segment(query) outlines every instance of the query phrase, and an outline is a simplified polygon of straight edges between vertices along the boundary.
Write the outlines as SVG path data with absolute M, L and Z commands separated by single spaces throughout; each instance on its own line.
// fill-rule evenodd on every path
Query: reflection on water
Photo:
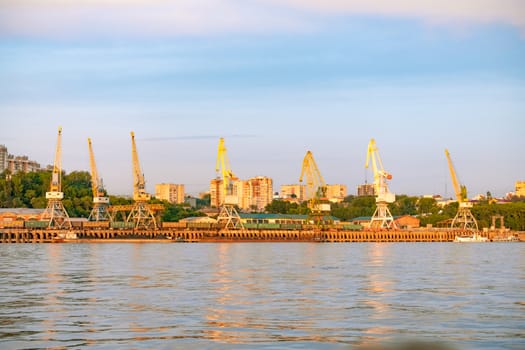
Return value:
M 409 340 L 436 341 L 461 349 L 525 349 L 525 268 L 524 244 L 455 245 L 451 244 L 346 244 L 238 243 L 234 244 L 60 244 L 41 245 L 19 244 L 0 245 L 0 349 L 73 347 L 114 349 L 127 348 L 276 348 L 371 349 L 380 344 Z

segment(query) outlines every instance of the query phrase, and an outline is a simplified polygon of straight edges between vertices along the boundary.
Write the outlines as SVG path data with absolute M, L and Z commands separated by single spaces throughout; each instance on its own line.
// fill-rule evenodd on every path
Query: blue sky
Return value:
M 195 194 L 207 190 L 209 180 L 215 176 L 215 156 L 219 137 L 225 137 L 232 169 L 241 179 L 261 175 L 273 177 L 275 192 L 281 184 L 297 183 L 306 150 L 311 150 L 327 183 L 346 183 L 351 194 L 365 179 L 372 181 L 372 174 L 364 169 L 368 140 L 375 137 L 385 168 L 394 175 L 389 187 L 397 194 L 453 194 L 443 149 L 449 148 L 462 182 L 467 185 L 470 195 L 490 191 L 497 196 L 513 190 L 515 180 L 525 180 L 525 4 L 521 1 L 441 1 L 438 7 L 431 1 L 370 1 L 308 0 L 256 1 L 208 0 L 193 1 L 89 0 L 72 2 L 61 0 L 5 0 L 0 6 L 0 141 L 14 154 L 25 154 L 43 164 L 53 163 L 57 126 L 63 126 L 63 165 L 66 171 L 88 169 L 87 138 L 91 136 L 100 173 L 110 194 L 130 194 L 132 189 L 130 130 L 135 131 L 139 154 L 149 193 L 157 182 L 185 183 L 187 192 Z

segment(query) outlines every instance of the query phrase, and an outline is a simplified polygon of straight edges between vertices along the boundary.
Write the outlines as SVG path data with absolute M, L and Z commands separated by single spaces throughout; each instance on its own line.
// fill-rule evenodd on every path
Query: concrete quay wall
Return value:
M 247 241 L 314 242 L 452 242 L 456 235 L 466 234 L 466 231 L 445 229 L 392 230 L 368 230 L 358 231 L 328 230 L 324 231 L 314 230 L 198 230 L 179 229 L 142 231 L 132 230 L 92 229 L 72 230 L 28 229 L 1 229 L 0 234 L 0 243 L 35 243 L 58 242 L 123 241 L 154 241 L 191 242 L 224 242 Z M 64 233 L 74 233 L 78 239 L 70 239 L 64 238 Z M 490 232 L 480 232 L 484 236 L 490 238 Z

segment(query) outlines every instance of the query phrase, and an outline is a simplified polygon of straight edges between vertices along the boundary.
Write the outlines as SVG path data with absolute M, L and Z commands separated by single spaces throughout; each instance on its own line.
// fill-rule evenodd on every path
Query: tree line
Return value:
M 443 206 L 438 205 L 437 199 L 431 198 L 402 195 L 398 195 L 394 203 L 389 204 L 389 208 L 393 216 L 410 215 L 419 217 L 421 227 L 430 224 L 435 227 L 450 225 L 450 221 L 455 217 L 458 209 L 458 203 L 454 202 Z M 489 198 L 474 205 L 472 212 L 477 221 L 480 228 L 490 227 L 492 223 L 492 216 L 503 215 L 505 227 L 521 231 L 525 231 L 525 198 L 515 198 L 510 203 L 502 204 L 497 204 Z M 376 209 L 375 196 L 351 196 L 346 197 L 343 202 L 331 204 L 331 215 L 346 222 L 358 217 L 371 217 Z M 294 214 L 308 214 L 310 211 L 305 203 L 300 204 L 279 200 L 275 200 L 265 208 L 268 213 Z
M 26 173 L 20 172 L 11 175 L 7 170 L 0 177 L 0 208 L 45 208 L 47 204 L 45 195 L 49 188 L 51 177 L 51 171 L 42 171 Z M 93 197 L 91 185 L 91 176 L 89 172 L 85 171 L 74 171 L 68 174 L 63 171 L 62 182 L 62 190 L 64 194 L 63 204 L 67 211 L 70 217 L 88 218 L 91 211 L 93 203 Z M 150 203 L 159 203 L 164 204 L 165 208 L 161 215 L 162 221 L 177 221 L 183 218 L 197 216 L 201 216 L 205 215 L 197 209 L 193 209 L 188 205 L 174 204 L 156 199 L 152 199 Z M 115 196 L 109 195 L 111 205 L 125 205 L 133 203 L 132 199 L 120 196 Z M 197 208 L 207 205 L 206 201 L 197 200 Z

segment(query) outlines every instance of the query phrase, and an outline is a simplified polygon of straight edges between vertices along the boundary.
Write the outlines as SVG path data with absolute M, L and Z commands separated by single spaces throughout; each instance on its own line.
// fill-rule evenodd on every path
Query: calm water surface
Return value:
M 325 244 L 311 243 L 147 244 L 0 244 L 0 349 L 68 348 L 91 349 L 172 349 L 176 348 L 207 349 L 297 348 L 352 349 L 378 342 L 382 344 L 402 340 L 438 341 L 455 349 L 525 349 L 525 243 L 458 244 L 446 243 L 367 243 Z

